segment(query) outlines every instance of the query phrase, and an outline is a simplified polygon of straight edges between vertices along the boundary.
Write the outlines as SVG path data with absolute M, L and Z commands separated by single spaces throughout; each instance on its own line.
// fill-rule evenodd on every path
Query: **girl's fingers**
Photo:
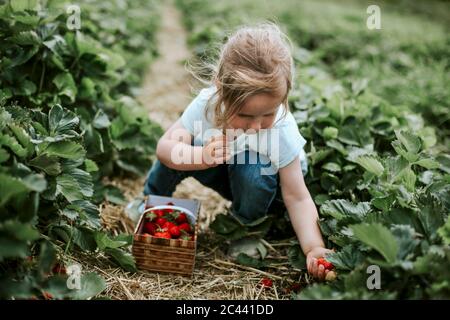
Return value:
M 318 268 L 317 259 L 315 258 L 313 258 L 312 273 L 315 277 L 317 276 L 318 272 Z
M 323 280 L 325 275 L 325 273 L 324 275 L 325 269 L 323 265 L 320 265 L 318 269 L 318 278 L 321 280 Z
M 312 271 L 312 259 L 307 259 L 307 267 L 308 273 L 310 273 L 311 275 Z

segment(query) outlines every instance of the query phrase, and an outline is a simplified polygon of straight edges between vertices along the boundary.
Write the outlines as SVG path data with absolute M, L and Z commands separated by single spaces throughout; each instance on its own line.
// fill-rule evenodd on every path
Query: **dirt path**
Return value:
M 178 11 L 169 0 L 162 9 L 160 30 L 157 36 L 158 48 L 160 55 L 158 59 L 152 63 L 150 71 L 145 78 L 141 94 L 138 98 L 149 112 L 149 117 L 160 124 L 164 129 L 168 128 L 178 119 L 193 97 L 191 86 L 193 79 L 185 67 L 185 62 L 192 57 L 187 47 L 187 34 L 181 23 L 182 19 Z M 199 222 L 200 230 L 205 230 L 216 214 L 223 212 L 231 204 L 213 190 L 204 187 L 194 179 L 188 178 L 182 182 L 174 193 L 174 197 L 183 198 L 195 198 L 202 201 L 202 209 Z

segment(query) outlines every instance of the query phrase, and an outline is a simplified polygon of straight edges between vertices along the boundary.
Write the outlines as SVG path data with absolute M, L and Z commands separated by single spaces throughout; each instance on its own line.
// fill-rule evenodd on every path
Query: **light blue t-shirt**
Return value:
M 270 161 L 271 165 L 277 170 L 286 166 L 292 162 L 298 155 L 304 176 L 307 171 L 307 161 L 304 149 L 306 141 L 299 132 L 297 124 L 293 116 L 290 111 L 282 120 L 283 110 L 283 106 L 280 105 L 275 119 L 275 123 L 273 127 L 269 129 L 261 130 L 256 134 L 240 134 L 232 144 L 232 154 L 238 154 L 245 150 L 252 150 L 268 158 L 267 163 Z M 222 130 L 214 126 L 212 122 L 213 116 L 206 117 L 205 113 L 205 109 L 210 98 L 217 89 L 213 86 L 211 87 L 202 89 L 199 94 L 195 97 L 182 114 L 181 119 L 182 123 L 185 128 L 194 138 L 194 145 L 204 145 L 212 135 L 223 134 Z

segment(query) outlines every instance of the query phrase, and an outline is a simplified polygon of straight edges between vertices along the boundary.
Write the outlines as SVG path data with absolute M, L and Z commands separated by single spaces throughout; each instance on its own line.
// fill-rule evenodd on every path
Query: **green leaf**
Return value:
M 73 234 L 73 240 L 74 242 L 81 250 L 94 252 L 97 248 L 97 245 L 95 239 L 95 231 L 91 229 L 84 227 L 74 228 L 73 226 L 72 230 Z
M 334 127 L 325 127 L 323 130 L 322 134 L 325 139 L 328 140 L 335 139 L 338 137 L 338 133 L 339 133 L 338 129 Z
M 42 174 L 31 174 L 26 176 L 21 179 L 23 183 L 28 189 L 29 190 L 39 192 L 43 192 L 47 187 L 47 182 L 45 178 Z
M 65 73 L 59 73 L 53 80 L 53 84 L 57 87 L 58 91 L 58 95 L 63 95 L 69 98 L 69 100 L 72 104 L 74 102 L 77 94 L 77 88 L 73 78 L 71 74 L 67 72 Z
M 111 124 L 111 123 L 107 115 L 100 109 L 99 109 L 96 114 L 93 121 L 93 126 L 97 129 L 101 129 L 108 128 Z
M 15 137 L 8 135 L 2 135 L 0 132 L 0 145 L 6 146 L 10 148 L 12 152 L 14 152 L 17 156 L 21 158 L 25 158 L 28 154 L 28 150 L 25 148 L 19 143 Z
M 74 290 L 72 297 L 75 300 L 84 300 L 89 299 L 103 292 L 106 288 L 106 284 L 103 278 L 94 272 L 90 272 L 81 276 L 80 282 L 81 286 L 80 290 Z
M 7 40 L 21 46 L 32 45 L 39 45 L 40 43 L 40 39 L 36 32 L 31 30 L 32 31 L 24 31 L 20 32 L 17 34 L 6 39 Z
M 28 192 L 28 188 L 24 184 L 23 182 L 11 176 L 0 173 L 0 207 L 4 206 L 10 199 L 20 194 Z
M 0 223 L 0 261 L 2 261 L 6 258 L 25 258 L 29 253 L 29 246 L 30 242 L 36 240 L 40 237 L 40 233 L 29 224 L 20 222 L 16 220 L 9 220 Z
M 421 166 L 428 169 L 436 169 L 440 167 L 440 164 L 436 161 L 430 158 L 424 158 L 426 159 L 421 159 L 413 163 L 413 164 Z
M 395 130 L 395 134 L 397 138 L 410 154 L 418 154 L 420 151 L 422 146 L 421 141 L 419 137 L 409 132 L 405 131 L 403 131 Z
M 341 170 L 341 166 L 340 168 L 339 164 L 332 162 L 328 162 L 322 166 L 322 169 L 332 172 L 340 172 Z
M 69 202 L 72 202 L 76 200 L 83 200 L 84 196 L 80 187 L 77 181 L 74 177 L 71 176 L 66 174 L 62 174 L 56 178 L 57 184 L 56 188 L 58 193 L 62 194 Z
M 353 232 L 355 237 L 365 244 L 379 252 L 385 259 L 389 263 L 393 264 L 396 262 L 397 256 L 399 249 L 398 244 L 394 236 L 391 231 L 381 224 L 377 223 L 373 223 L 371 224 L 362 224 L 354 225 L 350 226 Z
M 119 205 L 124 205 L 128 203 L 128 202 L 124 195 L 120 189 L 111 185 L 105 187 L 103 193 L 106 200 L 112 203 Z
M 38 268 L 39 272 L 43 275 L 50 272 L 56 260 L 56 251 L 54 247 L 53 248 L 53 244 L 48 241 L 44 241 L 41 243 L 40 250 Z
M 105 252 L 113 258 L 113 260 L 125 270 L 131 272 L 135 272 L 137 271 L 134 257 L 130 254 L 121 249 L 117 248 L 107 248 L 106 247 Z
M 418 160 L 419 158 L 419 154 L 417 153 L 413 153 L 406 151 L 400 142 L 396 140 L 391 143 L 395 151 L 409 162 L 412 163 Z
M 80 85 L 78 97 L 82 99 L 95 99 L 96 97 L 96 92 L 95 85 L 94 81 L 90 78 L 87 77 L 83 77 L 81 81 L 81 85 Z
M 288 254 L 289 261 L 293 268 L 299 269 L 302 270 L 306 269 L 306 258 L 302 250 L 298 244 L 296 244 L 289 247 Z
M 349 217 L 354 218 L 358 220 L 362 220 L 371 210 L 370 203 L 366 202 L 361 202 L 357 204 L 354 204 L 344 199 L 339 199 L 337 200 L 333 200 L 327 201 L 322 205 L 320 209 L 322 214 L 329 215 L 339 220 Z
M 94 161 L 90 159 L 86 159 L 85 162 L 85 170 L 90 173 L 93 172 L 97 172 L 99 169 L 97 165 Z
M 71 141 L 60 141 L 58 142 L 54 142 L 49 144 L 46 149 L 42 152 L 50 156 L 57 156 L 62 158 L 73 159 L 77 159 L 85 157 L 85 151 L 81 145 L 75 142 Z
M 361 156 L 357 158 L 355 162 L 362 166 L 363 168 L 371 173 L 372 173 L 378 177 L 382 175 L 384 171 L 384 167 L 383 166 L 375 157 L 371 156 Z
M 9 127 L 13 132 L 19 142 L 26 150 L 26 155 L 27 157 L 33 154 L 34 152 L 34 146 L 29 135 L 28 134 L 23 128 L 18 126 L 18 125 L 13 124 L 9 124 Z
M 0 147 L 0 164 L 7 161 L 9 159 L 10 155 L 6 150 Z
M 408 255 L 413 256 L 414 250 L 420 242 L 415 236 L 415 230 L 409 225 L 395 225 L 391 227 L 392 233 L 396 238 L 399 245 L 398 256 L 399 260 L 407 259 Z
M 104 250 L 107 248 L 118 248 L 124 246 L 128 244 L 126 241 L 119 241 L 110 239 L 106 233 L 102 232 L 96 232 L 95 234 L 95 238 L 97 245 L 100 250 Z
M 422 195 L 417 199 L 418 215 L 419 218 L 426 235 L 429 238 L 434 237 L 437 231 L 445 222 L 445 214 L 449 212 L 446 211 L 437 197 L 433 195 L 427 193 Z
M 15 0 L 10 2 L 11 8 L 15 11 L 34 10 L 36 9 L 38 2 L 38 0 Z
M 230 245 L 228 252 L 229 256 L 237 257 L 241 253 L 245 254 L 252 257 L 259 257 L 263 260 L 267 254 L 267 250 L 264 245 L 259 238 L 253 237 L 246 237 L 241 239 L 233 241 Z
M 447 246 L 450 245 L 450 216 L 448 216 L 446 220 L 445 224 L 440 227 L 437 232 L 443 240 L 444 242 Z
M 401 171 L 398 177 L 404 184 L 406 188 L 409 192 L 413 192 L 415 189 L 416 176 L 412 169 L 408 167 Z
M 55 156 L 49 156 L 45 154 L 42 154 L 29 161 L 29 165 L 37 168 L 42 170 L 49 175 L 55 176 L 61 173 L 61 167 L 57 157 Z
M 362 253 L 358 249 L 351 245 L 347 245 L 340 250 L 336 252 L 330 253 L 326 255 L 326 259 L 334 265 L 337 269 L 352 270 L 358 267 L 364 261 L 364 257 Z
M 51 109 L 48 115 L 49 127 L 51 134 L 63 134 L 69 131 L 73 130 L 77 127 L 79 123 L 79 119 L 76 114 L 68 110 L 63 109 L 60 105 L 56 104 Z
M 231 233 L 240 227 L 239 223 L 232 218 L 224 214 L 218 214 L 215 219 L 210 225 L 210 228 L 217 233 L 221 235 L 226 235 Z
M 65 173 L 69 175 L 76 180 L 77 184 L 78 185 L 81 192 L 85 197 L 91 197 L 93 194 L 93 189 L 92 176 L 87 172 L 83 170 L 77 168 L 73 168 L 73 169 L 66 171 Z

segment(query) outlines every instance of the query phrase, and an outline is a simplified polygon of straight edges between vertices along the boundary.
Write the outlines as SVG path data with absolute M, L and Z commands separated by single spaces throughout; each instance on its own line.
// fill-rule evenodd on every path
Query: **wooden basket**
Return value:
M 198 230 L 198 217 L 201 203 L 197 200 L 183 199 L 150 195 L 145 199 L 145 209 L 155 206 L 164 205 L 171 201 L 176 206 L 185 208 L 192 212 L 196 217 L 196 221 L 194 231 L 194 240 L 172 239 L 157 238 L 150 236 L 144 236 L 142 233 L 144 219 L 144 215 L 141 216 L 134 232 L 132 251 L 135 258 L 137 267 L 140 269 L 165 273 L 172 273 L 187 276 L 192 276 L 195 264 L 196 246 Z

